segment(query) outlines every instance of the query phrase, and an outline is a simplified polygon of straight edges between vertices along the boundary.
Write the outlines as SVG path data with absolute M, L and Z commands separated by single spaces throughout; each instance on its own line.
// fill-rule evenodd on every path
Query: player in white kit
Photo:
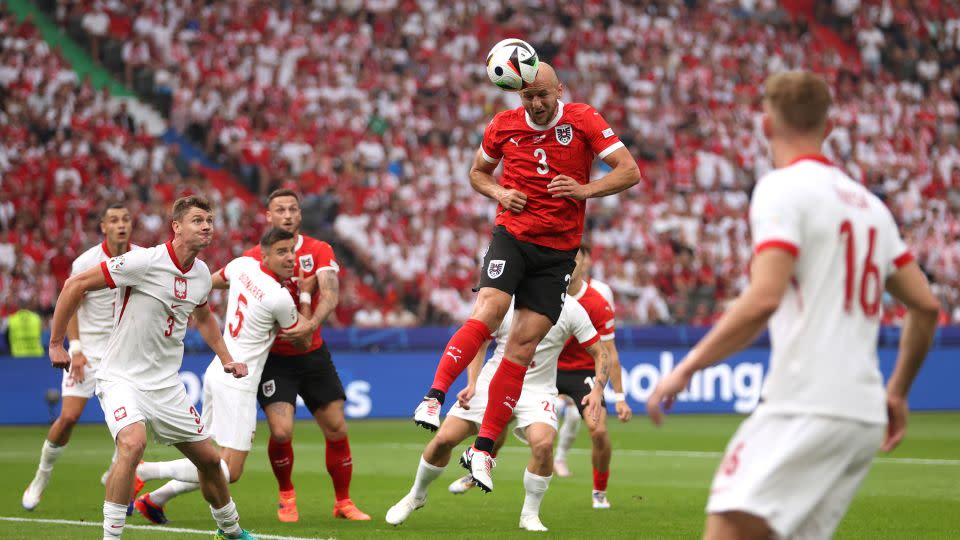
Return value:
M 183 338 L 191 314 L 202 337 L 223 362 L 223 369 L 236 377 L 247 376 L 247 365 L 234 361 L 221 336 L 218 324 L 207 303 L 212 281 L 208 268 L 196 255 L 213 240 L 213 218 L 209 203 L 199 197 L 192 196 L 179 199 L 174 203 L 172 215 L 173 240 L 155 247 L 135 250 L 111 259 L 68 279 L 57 302 L 51 326 L 50 351 L 52 366 L 61 368 L 70 365 L 70 358 L 63 346 L 65 329 L 85 293 L 109 287 L 118 289 L 114 326 L 98 370 L 96 392 L 117 447 L 117 458 L 107 482 L 104 506 L 103 538 L 119 538 L 124 528 L 130 494 L 133 490 L 135 468 L 141 459 L 146 445 L 146 423 L 150 422 L 156 441 L 174 445 L 198 467 L 201 488 L 219 528 L 215 538 L 253 538 L 239 527 L 239 517 L 220 466 L 219 456 L 197 411 L 189 399 L 178 375 L 183 355 Z
M 71 362 L 69 369 L 64 371 L 61 386 L 62 405 L 60 414 L 49 430 L 41 451 L 40 464 L 32 481 L 23 494 L 22 505 L 27 511 L 32 510 L 38 505 L 52 473 L 53 467 L 69 441 L 74 427 L 84 410 L 88 400 L 94 396 L 97 369 L 113 325 L 113 306 L 116 292 L 105 289 L 87 293 L 83 298 L 76 314 L 68 323 L 67 332 Z M 113 257 L 126 253 L 130 248 L 130 237 L 132 226 L 130 212 L 122 204 L 112 204 L 105 209 L 100 221 L 100 228 L 105 237 L 103 242 L 87 250 L 76 258 L 72 264 L 71 275 L 75 275 Z
M 227 310 L 228 318 L 222 336 L 233 358 L 246 364 L 249 372 L 245 378 L 237 379 L 223 371 L 220 357 L 215 357 L 205 372 L 202 422 L 220 448 L 221 464 L 231 483 L 239 479 L 252 444 L 256 427 L 256 393 L 268 352 L 279 332 L 292 330 L 298 323 L 301 315 L 308 321 L 312 314 L 309 300 L 301 303 L 299 313 L 292 297 L 283 284 L 294 274 L 296 236 L 291 232 L 272 227 L 261 238 L 262 263 L 251 257 L 238 257 L 212 276 L 214 288 L 229 288 Z M 164 505 L 175 496 L 195 490 L 199 487 L 197 469 L 188 458 L 173 461 L 140 463 L 136 472 L 143 481 L 170 479 L 162 488 L 138 497 L 134 507 L 145 517 L 156 524 L 167 523 Z M 316 279 L 301 280 L 300 289 L 311 296 Z M 309 344 L 306 337 L 301 345 Z
M 595 418 L 599 416 L 603 387 L 607 380 L 605 360 L 606 353 L 586 311 L 575 299 L 566 295 L 559 319 L 537 346 L 533 361 L 524 377 L 522 394 L 513 409 L 517 423 L 513 433 L 531 448 L 531 457 L 524 475 L 525 498 L 520 519 L 520 528 L 535 531 L 546 531 L 539 517 L 540 504 L 552 478 L 554 440 L 556 436 L 557 420 L 554 404 L 556 397 L 557 359 L 567 340 L 572 337 L 584 346 L 597 362 L 598 383 L 594 391 L 584 398 L 585 414 Z M 514 315 L 513 303 L 493 337 L 498 344 L 490 360 L 483 364 L 487 347 L 483 346 L 468 368 L 468 386 L 458 394 L 458 402 L 452 407 L 437 433 L 424 449 L 411 491 L 387 512 L 386 522 L 397 526 L 407 519 L 412 512 L 424 506 L 429 484 L 439 477 L 449 462 L 452 450 L 469 436 L 476 434 L 486 409 L 490 382 L 503 358 L 508 334 Z M 470 470 L 462 458 L 461 465 Z
M 933 339 L 939 308 L 925 277 L 902 240 L 891 213 L 878 198 L 818 153 L 829 130 L 827 115 L 831 100 L 829 89 L 821 78 L 805 71 L 772 75 L 765 83 L 763 128 L 777 168 L 758 181 L 749 210 L 754 249 L 750 284 L 736 303 L 651 394 L 646 409 L 655 425 L 662 423 L 661 403 L 668 409 L 696 372 L 749 345 L 770 321 L 771 357 L 760 404 L 733 436 L 714 478 L 707 507 L 706 539 L 831 538 L 878 450 L 891 451 L 905 435 L 908 391 Z M 908 308 L 895 369 L 884 390 L 876 351 L 884 287 Z

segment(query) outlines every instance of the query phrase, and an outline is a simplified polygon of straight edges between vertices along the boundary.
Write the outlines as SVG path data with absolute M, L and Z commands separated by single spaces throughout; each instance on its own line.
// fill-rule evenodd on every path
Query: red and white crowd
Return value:
M 587 102 L 599 109 L 640 162 L 644 178 L 637 189 L 589 203 L 587 237 L 594 248 L 594 276 L 608 282 L 616 293 L 619 317 L 625 322 L 710 324 L 743 288 L 751 252 L 746 217 L 750 186 L 771 167 L 759 128 L 761 83 L 770 72 L 807 67 L 825 75 L 835 91 L 834 127 L 824 153 L 888 202 L 946 307 L 942 322 L 960 322 L 960 159 L 958 148 L 960 14 L 950 2 L 927 2 L 935 18 L 887 0 L 854 6 L 849 29 L 839 31 L 860 54 L 851 58 L 767 0 L 704 2 L 557 2 L 390 0 L 293 2 L 172 0 L 167 2 L 59 0 L 55 13 L 61 23 L 77 18 L 88 33 L 122 42 L 126 63 L 153 71 L 155 87 L 172 95 L 170 122 L 260 195 L 280 185 L 336 200 L 333 232 L 351 250 L 364 277 L 347 276 L 337 323 L 374 326 L 463 321 L 470 311 L 479 260 L 489 239 L 495 204 L 472 192 L 466 177 L 486 123 L 497 111 L 518 106 L 520 99 L 487 83 L 482 59 L 488 47 L 505 36 L 524 36 L 561 74 L 565 100 Z M 254 240 L 264 225 L 262 215 L 230 193 L 219 193 L 177 156 L 178 151 L 126 127 L 123 112 L 106 108 L 107 96 L 79 80 L 32 29 L 5 16 L 0 66 L 4 106 L 0 120 L 0 231 L 0 287 L 4 305 L 55 298 L 69 254 L 96 239 L 95 207 L 120 199 L 131 203 L 139 225 L 134 238 L 145 245 L 166 235 L 163 210 L 172 198 L 190 190 L 215 198 L 226 241 L 206 255 L 214 268 Z M 903 308 L 889 303 L 885 322 L 897 324 Z M 850 1 L 834 3 L 833 23 L 849 10 Z

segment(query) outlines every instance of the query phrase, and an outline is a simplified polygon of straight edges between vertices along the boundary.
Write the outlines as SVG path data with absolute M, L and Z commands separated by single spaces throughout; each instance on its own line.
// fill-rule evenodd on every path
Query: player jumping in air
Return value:
M 552 67 L 541 62 L 535 82 L 520 92 L 522 107 L 498 114 L 488 125 L 470 172 L 471 186 L 481 194 L 498 201 L 496 224 L 481 270 L 478 296 L 470 317 L 449 341 L 441 356 L 433 383 L 413 415 L 417 424 L 434 431 L 439 427 L 440 408 L 452 383 L 462 373 L 490 335 L 500 324 L 515 298 L 515 314 L 504 351 L 504 357 L 490 383 L 490 398 L 477 439 L 461 458 L 470 466 L 475 482 L 485 491 L 492 491 L 493 444 L 506 425 L 521 394 L 524 377 L 539 342 L 559 318 L 583 233 L 586 199 L 616 194 L 636 184 L 641 177 L 634 158 L 597 111 L 586 104 L 560 102 L 564 89 Z M 595 155 L 613 169 L 603 177 L 590 183 L 589 175 Z M 504 170 L 499 184 L 493 174 L 501 160 Z
M 256 427 L 256 393 L 268 352 L 279 332 L 289 331 L 311 316 L 309 300 L 301 303 L 299 314 L 293 299 L 282 283 L 293 277 L 295 234 L 281 229 L 271 228 L 261 237 L 262 263 L 250 257 L 238 257 L 212 276 L 213 288 L 229 288 L 227 310 L 228 316 L 222 336 L 233 358 L 246 364 L 249 372 L 247 377 L 236 379 L 223 372 L 220 358 L 214 358 L 205 373 L 202 421 L 220 448 L 221 465 L 231 484 L 239 479 L 252 444 Z M 175 496 L 199 489 L 197 468 L 187 458 L 174 461 L 141 463 L 137 468 L 138 476 L 144 481 L 156 479 L 171 479 L 164 486 L 138 498 L 135 504 L 137 510 L 150 521 L 160 524 L 167 522 L 164 505 Z M 301 288 L 310 283 L 315 280 L 302 280 Z M 308 334 L 301 344 L 305 347 L 310 339 Z
M 662 422 L 661 404 L 668 409 L 696 372 L 748 346 L 769 323 L 771 346 L 770 365 L 759 406 L 736 432 L 715 475 L 708 500 L 705 539 L 831 538 L 878 451 L 894 449 L 905 434 L 908 409 L 906 400 L 911 385 L 932 342 L 940 309 L 923 273 L 902 240 L 892 214 L 878 198 L 819 153 L 829 127 L 830 90 L 822 78 L 807 72 L 784 72 L 767 78 L 764 87 L 762 124 L 776 168 L 757 182 L 749 210 L 754 252 L 749 285 L 734 305 L 671 373 L 662 379 L 648 399 L 647 411 L 656 426 Z M 885 388 L 878 364 L 877 345 L 883 290 L 887 290 L 907 307 L 896 366 Z
M 172 215 L 173 240 L 154 247 L 130 251 L 69 278 L 57 302 L 51 326 L 50 351 L 52 366 L 64 368 L 70 365 L 70 358 L 63 345 L 66 326 L 86 293 L 108 287 L 118 289 L 115 322 L 97 373 L 97 395 L 117 447 L 117 458 L 107 482 L 103 513 L 103 539 L 119 538 L 123 531 L 137 466 L 146 447 L 146 423 L 150 422 L 156 441 L 174 445 L 197 467 L 199 484 L 218 526 L 216 538 L 253 538 L 239 526 L 239 516 L 220 466 L 220 458 L 198 413 L 189 399 L 179 376 L 183 355 L 183 341 L 188 321 L 192 316 L 202 337 L 221 360 L 223 370 L 238 378 L 247 376 L 247 365 L 234 361 L 222 338 L 217 322 L 206 301 L 212 284 L 209 269 L 197 256 L 213 239 L 213 216 L 209 203 L 200 197 L 192 196 L 179 199 L 174 203 Z
M 85 293 L 75 316 L 68 322 L 67 333 L 71 363 L 68 370 L 64 371 L 61 385 L 62 405 L 61 412 L 56 421 L 51 425 L 41 451 L 40 463 L 33 479 L 23 494 L 22 505 L 27 510 L 32 510 L 37 506 L 48 483 L 55 463 L 65 449 L 74 427 L 84 410 L 88 400 L 94 396 L 97 370 L 113 326 L 115 292 L 107 289 Z M 129 211 L 121 203 L 108 206 L 101 217 L 100 228 L 105 237 L 103 242 L 89 249 L 76 258 L 72 265 L 71 275 L 75 275 L 99 264 L 129 251 L 132 225 Z M 109 469 L 102 479 L 105 484 Z M 113 460 L 117 459 L 115 450 Z
M 541 502 L 552 478 L 553 446 L 556 435 L 557 417 L 553 406 L 556 398 L 557 357 L 569 339 L 583 346 L 596 363 L 599 383 L 583 400 L 588 417 L 598 417 L 602 406 L 602 388 L 607 378 L 606 352 L 586 311 L 576 300 L 567 297 L 557 322 L 539 343 L 531 367 L 525 374 L 523 394 L 518 400 L 511 416 L 518 419 L 514 434 L 531 447 L 531 457 L 522 479 L 526 493 L 519 523 L 520 528 L 533 531 L 547 531 L 539 516 Z M 468 373 L 468 385 L 458 396 L 458 402 L 451 409 L 441 428 L 424 450 L 411 491 L 387 512 L 386 520 L 389 524 L 398 525 L 406 520 L 412 512 L 424 506 L 429 484 L 439 477 L 450 460 L 452 450 L 466 438 L 475 433 L 493 399 L 490 393 L 490 384 L 499 363 L 503 362 L 509 328 L 517 310 L 511 307 L 496 334 L 497 347 L 492 358 L 484 365 L 485 347 L 472 359 Z

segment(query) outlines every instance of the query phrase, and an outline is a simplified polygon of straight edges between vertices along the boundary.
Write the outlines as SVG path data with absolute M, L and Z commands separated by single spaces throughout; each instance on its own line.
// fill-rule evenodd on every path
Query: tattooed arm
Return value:
M 321 270 L 317 275 L 318 285 L 320 296 L 311 321 L 315 323 L 316 327 L 323 323 L 335 309 L 339 301 L 339 283 L 336 271 L 330 270 Z
M 582 403 L 584 406 L 584 416 L 590 418 L 595 422 L 598 422 L 602 405 L 603 390 L 609 380 L 609 354 L 607 348 L 601 342 L 597 342 L 586 348 L 587 352 L 594 358 L 596 367 L 596 374 L 591 392 L 583 399 Z

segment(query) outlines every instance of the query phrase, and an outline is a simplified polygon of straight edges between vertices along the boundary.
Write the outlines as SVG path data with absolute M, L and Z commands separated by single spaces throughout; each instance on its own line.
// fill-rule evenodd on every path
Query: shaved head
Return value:
M 556 72 L 552 66 L 545 62 L 540 62 L 535 81 L 519 92 L 524 109 L 535 124 L 542 125 L 549 124 L 557 113 L 559 100 L 563 92 L 563 86 L 560 82 Z

